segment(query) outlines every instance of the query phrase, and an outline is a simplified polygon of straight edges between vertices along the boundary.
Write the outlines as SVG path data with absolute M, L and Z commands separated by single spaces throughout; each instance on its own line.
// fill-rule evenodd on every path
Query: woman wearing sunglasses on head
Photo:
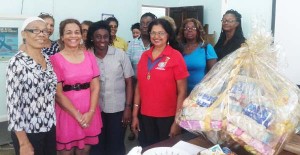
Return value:
M 11 132 L 13 143 L 15 149 L 16 155 L 54 155 L 56 154 L 55 143 L 56 145 L 55 136 L 55 128 L 56 120 L 54 111 L 56 86 L 57 84 L 57 78 L 54 72 L 48 56 L 42 52 L 42 48 L 45 47 L 46 40 L 48 37 L 48 31 L 46 27 L 46 23 L 43 19 L 36 17 L 30 17 L 24 21 L 21 31 L 24 43 L 24 49 L 11 58 L 9 62 L 6 76 L 7 78 L 6 85 L 8 116 L 9 116 L 8 121 L 9 125 L 8 128 Z
M 54 55 L 54 54 L 59 52 L 60 51 L 59 46 L 59 45 L 58 41 L 54 41 L 50 40 L 50 36 L 53 34 L 54 30 L 54 24 L 55 20 L 54 20 L 53 16 L 47 13 L 42 13 L 37 17 L 39 17 L 43 19 L 44 19 L 47 24 L 48 34 L 49 34 L 47 39 L 46 42 L 44 49 L 43 47 L 43 52 L 47 54 L 48 55 Z

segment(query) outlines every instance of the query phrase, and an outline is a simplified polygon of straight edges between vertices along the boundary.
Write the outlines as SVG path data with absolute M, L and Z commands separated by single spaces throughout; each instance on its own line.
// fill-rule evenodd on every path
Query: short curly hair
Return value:
M 140 23 L 136 23 L 131 26 L 131 31 L 133 31 L 133 29 L 140 29 Z
M 88 30 L 87 34 L 87 38 L 85 44 L 86 48 L 89 49 L 93 48 L 94 46 L 93 40 L 92 39 L 95 32 L 96 31 L 100 29 L 103 29 L 108 31 L 109 37 L 109 44 L 112 44 L 112 38 L 111 33 L 110 35 L 111 30 L 107 22 L 103 20 L 96 22 L 91 25 Z

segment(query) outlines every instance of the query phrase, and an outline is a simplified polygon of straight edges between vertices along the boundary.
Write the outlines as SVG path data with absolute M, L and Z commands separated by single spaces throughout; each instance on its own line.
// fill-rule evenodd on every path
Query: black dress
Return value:
M 214 47 L 215 50 L 218 57 L 218 61 L 222 59 L 224 57 L 233 52 L 242 46 L 240 45 L 245 42 L 245 38 L 233 38 L 229 40 L 226 45 L 223 45 L 223 41 L 218 41 L 218 42 Z

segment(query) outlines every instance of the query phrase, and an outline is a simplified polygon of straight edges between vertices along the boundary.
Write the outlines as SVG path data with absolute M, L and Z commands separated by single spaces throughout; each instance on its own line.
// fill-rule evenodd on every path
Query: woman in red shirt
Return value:
M 143 53 L 137 67 L 137 77 L 138 81 L 135 92 L 133 114 L 132 130 L 136 133 L 143 129 L 142 135 L 145 139 L 145 146 L 147 146 L 176 135 L 180 133 L 180 128 L 176 123 L 174 119 L 177 111 L 181 108 L 183 101 L 186 96 L 186 88 L 187 86 L 186 79 L 189 75 L 187 68 L 181 53 L 177 50 L 179 46 L 175 38 L 175 34 L 169 22 L 164 19 L 157 19 L 150 23 L 148 30 L 152 46 L 151 48 Z M 138 114 L 139 108 L 141 111 L 141 119 L 138 118 Z

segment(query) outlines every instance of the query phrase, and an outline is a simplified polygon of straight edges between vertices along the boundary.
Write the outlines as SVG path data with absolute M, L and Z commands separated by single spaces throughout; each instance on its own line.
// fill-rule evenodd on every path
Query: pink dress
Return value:
M 98 143 L 98 135 L 100 134 L 102 126 L 102 121 L 99 107 L 98 105 L 96 109 L 91 122 L 88 128 L 82 128 L 75 118 L 65 111 L 56 103 L 56 115 L 57 119 L 56 128 L 56 132 L 57 150 L 69 150 L 75 147 L 83 149 L 85 145 L 94 145 Z M 94 78 L 100 75 L 95 56 L 90 52 L 85 51 L 84 53 L 85 59 L 80 63 L 71 63 L 67 60 L 59 53 L 57 53 L 50 58 L 55 72 L 58 78 L 58 82 L 62 82 L 64 86 L 65 85 L 73 85 L 77 83 L 83 83 L 90 82 Z M 63 92 L 66 97 L 70 100 L 77 110 L 78 109 L 82 113 L 88 112 L 90 107 L 90 88 L 77 91 L 74 90 Z

